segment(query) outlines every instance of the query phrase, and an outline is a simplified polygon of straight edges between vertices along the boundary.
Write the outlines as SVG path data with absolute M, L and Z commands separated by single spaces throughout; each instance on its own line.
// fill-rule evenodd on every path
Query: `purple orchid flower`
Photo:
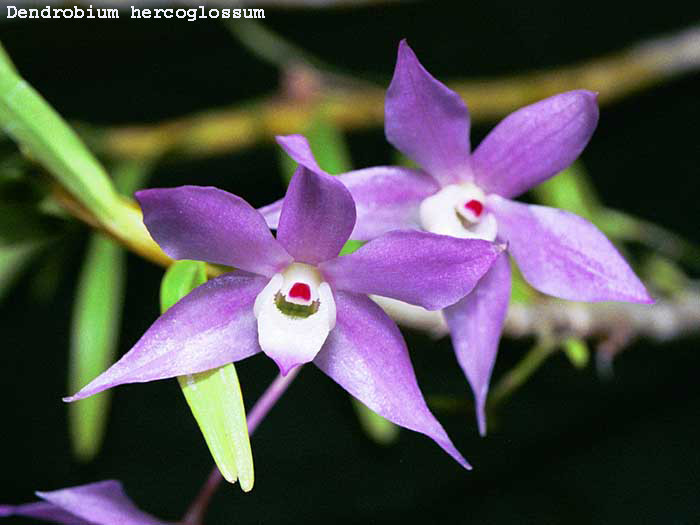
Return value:
M 204 371 L 263 352 L 276 362 L 283 374 L 298 365 L 311 361 L 368 407 L 396 424 L 428 435 L 463 466 L 469 468 L 425 403 L 417 383 L 404 340 L 395 324 L 366 294 L 381 294 L 436 310 L 453 303 L 472 289 L 502 251 L 502 246 L 482 240 L 466 240 L 414 231 L 397 231 L 378 238 L 350 256 L 337 256 L 352 231 L 357 216 L 351 194 L 337 178 L 300 166 L 288 188 L 275 239 L 262 216 L 243 199 L 216 188 L 190 186 L 139 191 L 137 195 L 148 231 L 168 255 L 176 259 L 197 259 L 239 268 L 195 289 L 160 317 L 126 355 L 67 401 L 82 399 L 119 384 L 150 381 Z
M 470 150 L 468 109 L 459 96 L 429 74 L 405 41 L 400 42 L 397 64 L 386 98 L 385 125 L 387 140 L 422 167 L 423 171 L 392 167 L 374 167 L 339 175 L 356 202 L 358 219 L 351 237 L 362 241 L 395 229 L 414 228 L 458 238 L 497 240 L 505 243 L 527 281 L 541 292 L 565 299 L 584 301 L 606 301 L 611 300 L 652 303 L 646 289 L 608 239 L 587 220 L 560 209 L 519 203 L 510 200 L 569 166 L 586 146 L 599 120 L 595 93 L 579 90 L 559 94 L 518 110 L 499 123 L 471 155 Z M 474 392 L 480 433 L 486 434 L 485 405 L 490 378 L 509 301 L 511 279 L 508 258 L 504 252 L 473 292 L 443 310 L 458 360 Z M 307 166 L 316 164 L 304 137 L 292 136 L 277 139 L 290 155 Z M 273 229 L 278 224 L 281 205 L 279 201 L 260 210 Z
M 168 524 L 138 509 L 125 493 L 120 482 L 113 480 L 108 480 L 99 482 L 47 492 L 35 493 L 44 501 L 13 506 L 7 505 L 0 505 L 0 517 L 21 516 L 69 525 L 168 525 Z

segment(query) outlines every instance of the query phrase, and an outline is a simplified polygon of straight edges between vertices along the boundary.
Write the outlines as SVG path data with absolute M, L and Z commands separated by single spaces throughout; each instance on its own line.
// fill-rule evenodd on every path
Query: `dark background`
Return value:
M 590 523 L 699 524 L 700 358 L 697 338 L 660 345 L 640 340 L 616 360 L 613 380 L 600 380 L 592 366 L 579 372 L 561 355 L 553 358 L 502 409 L 487 439 L 478 438 L 472 413 L 436 412 L 454 440 L 476 469 L 467 473 L 425 437 L 404 430 L 396 446 L 382 449 L 362 434 L 345 393 L 316 369 L 308 367 L 255 434 L 256 486 L 250 495 L 227 485 L 216 496 L 206 523 L 366 523 L 403 522 L 582 524 Z M 66 369 L 71 303 L 87 231 L 80 227 L 48 257 L 60 269 L 56 295 L 39 301 L 32 275 L 46 269 L 37 262 L 16 285 L 0 307 L 1 348 L 0 353 L 0 502 L 15 503 L 32 500 L 35 489 L 53 489 L 109 478 L 122 479 L 130 496 L 144 509 L 166 519 L 179 519 L 211 468 L 211 460 L 175 380 L 117 387 L 104 449 L 95 462 L 82 466 L 71 459 L 66 426 Z M 309 11 L 266 9 L 266 22 L 294 42 L 350 72 L 388 84 L 399 39 L 406 36 L 425 66 L 440 79 L 502 74 L 560 65 L 610 52 L 642 39 L 683 28 L 700 21 L 700 10 L 665 4 L 609 3 L 600 4 L 492 2 L 428 2 L 387 7 Z M 241 48 L 218 23 L 130 19 L 124 13 L 120 20 L 25 20 L 0 23 L 0 38 L 21 72 L 66 118 L 100 124 L 154 121 L 274 92 L 279 73 Z M 603 108 L 598 129 L 582 158 L 606 204 L 645 217 L 699 243 L 698 138 L 700 75 L 695 73 Z M 274 146 L 263 145 L 242 152 L 206 160 L 161 165 L 151 185 L 216 184 L 260 206 L 283 194 Z M 422 334 L 406 333 L 419 380 L 425 393 L 471 398 L 447 340 L 435 344 Z M 158 315 L 159 268 L 130 255 L 126 304 L 120 349 L 126 351 Z M 378 129 L 350 135 L 352 159 L 357 167 L 391 162 L 392 152 Z M 237 366 L 248 406 L 275 375 L 274 363 L 258 356 Z M 496 378 L 516 362 L 531 342 L 504 342 L 495 372 Z M 489 126 L 478 126 L 471 142 L 476 145 Z

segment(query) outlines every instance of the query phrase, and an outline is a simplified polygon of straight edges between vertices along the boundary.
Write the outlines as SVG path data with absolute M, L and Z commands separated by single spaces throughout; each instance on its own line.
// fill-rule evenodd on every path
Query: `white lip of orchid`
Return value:
M 314 266 L 296 262 L 291 264 L 281 273 L 275 274 L 255 300 L 254 311 L 258 326 L 258 338 L 261 349 L 276 361 L 284 373 L 299 363 L 311 361 L 319 351 L 336 322 L 336 306 L 329 283 L 323 282 L 321 274 Z M 308 294 L 307 298 L 303 292 L 300 296 L 290 297 L 290 292 L 295 286 Z
M 484 209 L 486 196 L 480 188 L 471 182 L 445 186 L 435 194 L 423 200 L 419 209 L 420 222 L 424 230 L 433 233 L 461 238 L 481 239 L 491 241 L 495 240 L 498 228 L 495 216 Z

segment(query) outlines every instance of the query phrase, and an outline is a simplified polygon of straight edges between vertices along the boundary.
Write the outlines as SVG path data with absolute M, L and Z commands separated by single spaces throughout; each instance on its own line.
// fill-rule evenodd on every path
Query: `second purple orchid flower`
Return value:
M 422 171 L 396 167 L 373 167 L 338 176 L 352 194 L 357 206 L 357 221 L 351 238 L 365 241 L 395 229 L 411 228 L 459 238 L 506 242 L 526 281 L 539 291 L 564 299 L 583 301 L 623 301 L 653 303 L 648 292 L 612 244 L 595 226 L 577 215 L 558 209 L 520 203 L 510 200 L 568 167 L 585 148 L 599 120 L 595 93 L 581 89 L 556 95 L 514 112 L 499 123 L 471 154 L 469 110 L 459 96 L 426 72 L 406 41 L 401 41 L 394 75 L 385 100 L 385 135 L 394 146 L 422 167 Z M 508 257 L 504 252 L 474 290 L 443 310 L 458 360 L 474 392 L 480 434 L 486 434 L 485 401 L 510 298 L 511 278 Z M 307 141 L 301 136 L 280 137 L 278 141 L 296 161 L 319 172 Z M 271 227 L 277 228 L 282 205 L 280 201 L 260 210 Z

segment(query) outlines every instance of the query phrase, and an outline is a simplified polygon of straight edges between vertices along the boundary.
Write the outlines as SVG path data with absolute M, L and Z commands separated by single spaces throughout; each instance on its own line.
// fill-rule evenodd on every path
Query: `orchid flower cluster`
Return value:
M 319 167 L 304 136 L 277 137 L 279 145 L 299 164 L 283 199 L 257 211 L 242 198 L 216 188 L 191 186 L 136 192 L 147 229 L 166 254 L 175 259 L 194 259 L 236 268 L 196 288 L 156 320 L 139 341 L 120 360 L 66 401 L 75 401 L 122 384 L 170 378 L 209 370 L 262 352 L 275 361 L 283 375 L 310 361 L 359 401 L 393 423 L 428 436 L 465 468 L 470 468 L 424 401 L 404 340 L 394 321 L 377 305 L 387 298 L 444 316 L 458 361 L 473 391 L 480 433 L 486 433 L 485 403 L 510 296 L 511 282 L 510 253 L 528 283 L 543 293 L 570 300 L 653 302 L 642 284 L 608 239 L 587 220 L 562 210 L 517 202 L 513 199 L 572 164 L 588 143 L 599 120 L 595 93 L 581 90 L 559 94 L 518 110 L 502 120 L 471 154 L 468 109 L 460 97 L 428 73 L 405 41 L 400 44 L 395 72 L 386 96 L 385 129 L 389 142 L 420 166 L 416 169 L 389 166 L 373 167 L 332 176 Z M 110 481 L 40 494 L 44 502 L 0 510 L 6 514 L 14 513 L 66 523 L 163 523 L 143 516 L 124 495 L 118 483 Z M 368 241 L 353 254 L 338 256 L 348 239 Z

